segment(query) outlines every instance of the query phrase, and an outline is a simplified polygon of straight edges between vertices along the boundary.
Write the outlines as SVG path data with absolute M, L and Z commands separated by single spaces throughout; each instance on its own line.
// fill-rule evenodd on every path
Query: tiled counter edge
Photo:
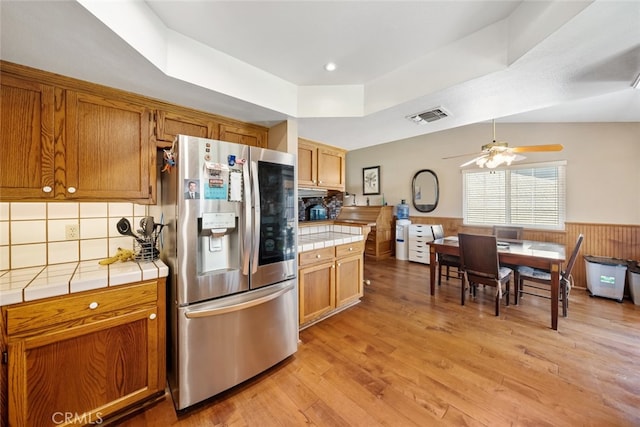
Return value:
M 168 267 L 160 260 L 144 262 L 136 262 L 132 261 L 115 263 L 108 265 L 100 265 L 97 260 L 84 261 L 10 270 L 0 271 L 0 306 L 30 301 L 90 290 L 117 286 L 124 284 L 168 276 Z
M 300 226 L 298 234 L 298 252 L 304 252 L 317 249 L 351 243 L 364 240 L 363 229 L 359 226 L 332 224 L 323 224 L 321 225 Z

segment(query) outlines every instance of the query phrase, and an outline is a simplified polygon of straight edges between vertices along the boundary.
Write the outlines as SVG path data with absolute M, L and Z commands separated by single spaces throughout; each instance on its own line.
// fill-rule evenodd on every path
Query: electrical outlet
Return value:
M 65 238 L 68 240 L 78 240 L 79 238 L 79 225 L 77 224 L 70 224 L 65 226 Z

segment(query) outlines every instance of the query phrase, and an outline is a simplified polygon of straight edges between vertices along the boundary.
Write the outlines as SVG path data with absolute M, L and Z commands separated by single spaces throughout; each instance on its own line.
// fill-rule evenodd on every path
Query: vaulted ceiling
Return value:
M 286 119 L 296 119 L 300 136 L 342 147 L 350 150 L 493 119 L 499 122 L 557 122 L 640 121 L 640 90 L 631 89 L 631 83 L 640 73 L 640 1 L 399 1 L 180 1 L 158 0 L 136 1 L 5 1 L 0 2 L 0 58 L 6 60 L 142 94 L 210 112 L 268 126 Z M 438 106 L 449 116 L 433 122 L 417 124 L 406 117 Z M 327 62 L 337 63 L 333 73 L 323 69 Z

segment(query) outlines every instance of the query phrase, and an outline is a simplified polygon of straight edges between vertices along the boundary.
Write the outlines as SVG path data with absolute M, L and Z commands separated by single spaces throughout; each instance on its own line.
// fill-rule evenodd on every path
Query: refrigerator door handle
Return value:
M 258 172 L 258 167 L 257 162 L 253 161 L 251 163 L 251 172 L 253 183 L 253 195 L 254 215 L 253 217 L 254 223 L 252 231 L 253 235 L 252 256 L 252 268 L 251 266 L 252 273 L 256 273 L 258 268 L 258 262 L 260 239 L 260 233 L 261 215 L 259 187 Z
M 241 303 L 220 307 L 195 311 L 189 311 L 185 312 L 185 317 L 189 319 L 210 317 L 219 315 L 243 310 L 252 307 L 263 304 L 277 298 L 293 289 L 296 283 L 292 283 L 285 287 L 277 290 L 267 295 Z
M 245 208 L 244 209 L 244 226 L 243 245 L 242 268 L 242 274 L 246 276 L 249 274 L 249 269 L 251 254 L 251 246 L 252 226 L 251 221 L 252 215 L 251 196 L 252 192 L 248 168 L 243 168 L 243 181 L 244 189 L 243 200 Z

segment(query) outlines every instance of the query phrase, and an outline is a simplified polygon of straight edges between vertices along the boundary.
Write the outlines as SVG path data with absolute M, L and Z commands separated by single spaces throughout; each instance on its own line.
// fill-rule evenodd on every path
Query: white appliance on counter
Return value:
M 179 135 L 169 155 L 174 163 L 169 173 L 162 173 L 162 208 L 165 226 L 160 257 L 169 266 L 168 289 L 168 381 L 176 410 L 181 410 L 230 388 L 262 372 L 296 352 L 298 339 L 297 254 L 296 231 L 297 225 L 294 156 L 286 153 L 219 141 Z

